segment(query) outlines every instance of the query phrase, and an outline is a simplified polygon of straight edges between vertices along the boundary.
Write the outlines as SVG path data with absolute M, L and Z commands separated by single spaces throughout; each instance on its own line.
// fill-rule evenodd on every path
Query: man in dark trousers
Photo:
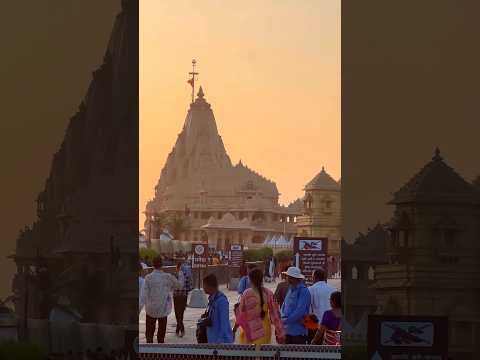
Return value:
M 172 310 L 172 291 L 182 288 L 182 284 L 172 275 L 162 271 L 162 260 L 159 255 L 153 261 L 154 270 L 145 277 L 140 305 L 141 306 L 145 305 L 146 317 L 146 339 L 147 343 L 153 343 L 153 339 L 157 321 L 158 323 L 157 339 L 158 343 L 164 343 L 168 316 Z

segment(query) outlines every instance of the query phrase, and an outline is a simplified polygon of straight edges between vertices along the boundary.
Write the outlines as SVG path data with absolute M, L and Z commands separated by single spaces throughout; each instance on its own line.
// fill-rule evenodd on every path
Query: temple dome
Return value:
M 322 170 L 305 186 L 305 190 L 340 190 L 340 184 L 331 177 L 326 171 L 324 167 L 322 167 Z
M 464 179 L 449 166 L 448 166 L 440 155 L 438 147 L 431 161 L 426 164 L 423 168 L 395 193 L 393 199 L 390 204 L 425 201 L 430 202 L 441 202 L 447 200 L 450 202 L 466 202 L 468 203 L 477 202 L 474 186 Z
M 235 222 L 236 220 L 234 216 L 230 213 L 226 213 L 222 218 L 222 222 L 231 223 Z

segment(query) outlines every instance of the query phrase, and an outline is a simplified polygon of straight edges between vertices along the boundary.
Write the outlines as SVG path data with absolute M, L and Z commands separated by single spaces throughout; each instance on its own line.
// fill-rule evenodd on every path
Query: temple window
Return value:
M 353 266 L 352 269 L 352 280 L 358 280 L 358 270 L 356 266 Z
M 397 248 L 398 246 L 398 231 L 394 230 L 392 230 L 391 234 L 392 246 L 393 248 Z
M 375 280 L 375 271 L 372 266 L 369 266 L 368 273 L 368 280 Z
M 312 209 L 313 203 L 313 199 L 311 195 L 312 194 L 308 194 L 305 199 L 304 202 L 304 209 L 308 211 Z
M 257 235 L 252 238 L 252 243 L 257 243 L 255 244 L 262 243 L 265 241 L 265 240 L 263 236 Z

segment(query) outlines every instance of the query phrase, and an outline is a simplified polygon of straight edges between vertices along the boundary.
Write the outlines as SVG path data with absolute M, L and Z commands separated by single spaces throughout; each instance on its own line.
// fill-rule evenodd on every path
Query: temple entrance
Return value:
M 264 243 L 265 239 L 266 238 L 262 235 L 255 235 L 254 237 L 253 235 L 252 242 L 254 244 L 260 244 Z

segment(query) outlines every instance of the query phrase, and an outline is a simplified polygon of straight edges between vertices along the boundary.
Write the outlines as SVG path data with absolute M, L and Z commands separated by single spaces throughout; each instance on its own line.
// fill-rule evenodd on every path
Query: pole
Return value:
M 192 72 L 188 73 L 191 75 L 192 75 L 191 83 L 192 87 L 192 92 L 191 96 L 192 100 L 192 103 L 194 103 L 194 99 L 195 83 L 195 75 L 199 75 L 197 74 L 199 73 L 195 72 L 196 61 L 194 58 L 192 61 Z
M 201 269 L 199 266 L 198 271 L 198 289 L 201 289 Z

